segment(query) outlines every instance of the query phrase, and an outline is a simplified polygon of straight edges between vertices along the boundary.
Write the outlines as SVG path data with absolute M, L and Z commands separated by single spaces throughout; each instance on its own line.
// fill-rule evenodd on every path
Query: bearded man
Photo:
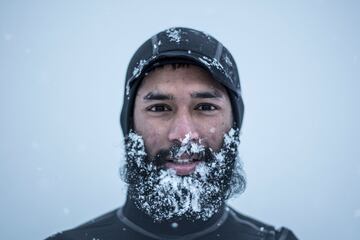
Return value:
M 121 125 L 125 138 L 126 165 L 121 169 L 121 176 L 128 185 L 127 199 L 124 206 L 80 226 L 53 236 L 48 239 L 80 240 L 91 239 L 111 240 L 120 239 L 238 239 L 245 240 L 266 239 L 292 240 L 297 239 L 289 229 L 283 228 L 278 229 L 241 214 L 226 205 L 226 200 L 244 190 L 246 183 L 238 153 L 239 134 L 243 118 L 244 108 L 236 63 L 228 50 L 213 37 L 197 30 L 186 28 L 172 28 L 161 32 L 146 41 L 136 52 L 130 62 L 126 75 L 124 101 L 121 116 Z

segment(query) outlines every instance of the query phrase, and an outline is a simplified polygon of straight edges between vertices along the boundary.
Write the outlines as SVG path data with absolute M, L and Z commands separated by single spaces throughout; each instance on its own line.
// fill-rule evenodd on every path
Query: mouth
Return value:
M 172 159 L 167 161 L 164 165 L 166 169 L 171 169 L 175 171 L 177 175 L 182 176 L 190 175 L 191 174 L 195 171 L 196 167 L 201 161 L 194 157 L 183 156 L 180 158 Z

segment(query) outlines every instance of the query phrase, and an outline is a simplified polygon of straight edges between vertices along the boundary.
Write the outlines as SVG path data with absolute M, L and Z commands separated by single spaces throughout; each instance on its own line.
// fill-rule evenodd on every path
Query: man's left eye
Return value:
M 205 111 L 213 111 L 218 109 L 217 107 L 211 104 L 200 104 L 195 107 L 196 110 Z

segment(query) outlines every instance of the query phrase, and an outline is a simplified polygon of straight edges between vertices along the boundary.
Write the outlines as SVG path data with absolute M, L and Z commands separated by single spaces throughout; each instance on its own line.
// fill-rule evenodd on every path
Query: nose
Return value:
M 176 141 L 180 142 L 185 138 L 187 134 L 189 134 L 190 140 L 199 140 L 199 133 L 197 127 L 197 126 L 189 113 L 179 112 L 171 121 L 173 122 L 171 122 L 168 134 L 168 138 L 170 142 Z

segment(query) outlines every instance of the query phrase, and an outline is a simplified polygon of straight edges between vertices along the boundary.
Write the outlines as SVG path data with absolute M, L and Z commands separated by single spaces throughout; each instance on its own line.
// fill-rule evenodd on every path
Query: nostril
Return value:
M 199 135 L 196 131 L 195 132 L 193 127 L 192 129 L 187 127 L 185 128 L 181 126 L 176 126 L 172 129 L 170 129 L 168 136 L 169 141 L 176 141 L 181 143 L 182 144 L 194 140 L 199 140 Z
M 198 135 L 195 133 L 189 132 L 185 134 L 184 138 L 180 139 L 182 144 L 187 144 L 191 141 L 196 140 L 198 139 Z

